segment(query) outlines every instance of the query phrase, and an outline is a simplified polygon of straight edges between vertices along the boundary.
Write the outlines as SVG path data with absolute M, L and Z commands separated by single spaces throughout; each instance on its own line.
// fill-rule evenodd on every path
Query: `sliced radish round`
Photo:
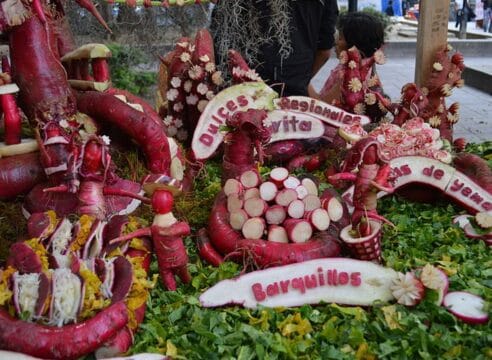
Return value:
M 394 279 L 390 289 L 393 295 L 396 299 L 398 303 L 407 306 L 414 306 L 418 304 L 422 299 L 424 295 L 425 291 L 424 287 L 420 280 L 417 279 L 413 273 L 409 272 L 405 274 L 399 273 L 397 279 Z
M 450 292 L 445 295 L 443 300 L 443 304 L 447 309 L 447 310 L 466 323 L 471 324 L 485 324 L 488 320 L 488 313 L 484 310 L 485 300 L 478 296 L 464 291 L 456 291 L 454 292 Z
M 283 186 L 283 181 L 289 176 L 289 172 L 286 168 L 282 167 L 279 167 L 272 169 L 270 173 L 270 180 L 273 182 L 280 188 Z
M 249 216 L 252 217 L 258 217 L 263 215 L 268 208 L 267 204 L 263 199 L 259 198 L 250 198 L 244 202 L 244 209 Z
M 302 201 L 304 202 L 305 206 L 305 211 L 311 211 L 321 207 L 321 202 L 320 198 L 316 195 L 307 195 Z
M 225 183 L 223 189 L 224 192 L 226 196 L 228 196 L 232 194 L 241 194 L 243 191 L 243 187 L 241 183 L 237 180 L 233 178 L 229 178 Z
M 303 217 L 305 210 L 305 206 L 302 200 L 296 199 L 289 204 L 287 210 L 288 215 L 292 218 L 299 219 Z
M 262 183 L 259 188 L 260 196 L 263 200 L 268 201 L 270 201 L 274 199 L 277 194 L 278 190 L 276 185 L 272 182 L 268 181 Z
M 260 196 L 260 190 L 257 188 L 250 188 L 246 190 L 245 191 L 243 195 L 243 199 L 246 200 L 252 198 L 259 198 Z
M 332 221 L 337 222 L 343 217 L 344 213 L 344 208 L 342 204 L 337 198 L 333 197 L 330 197 L 332 198 L 322 200 L 322 207 L 327 210 L 328 213 Z
M 241 174 L 239 181 L 246 189 L 256 187 L 261 183 L 261 179 L 259 173 L 255 170 L 248 170 Z
M 330 218 L 327 211 L 325 209 L 319 208 L 317 209 L 316 209 L 306 213 L 304 217 L 312 224 L 313 228 L 320 231 L 324 231 L 328 229 L 330 225 Z
M 265 223 L 264 219 L 257 217 L 249 219 L 248 219 L 243 226 L 242 231 L 244 238 L 249 239 L 261 239 L 264 233 L 265 229 Z
M 229 223 L 234 230 L 241 230 L 244 224 L 248 219 L 249 217 L 247 213 L 243 210 L 242 209 L 231 212 L 229 215 Z
M 284 188 L 291 189 L 296 189 L 301 183 L 299 179 L 294 176 L 288 176 L 287 179 L 284 180 L 283 183 Z
M 308 221 L 300 219 L 287 219 L 284 223 L 285 228 L 287 232 L 289 238 L 292 242 L 299 243 L 303 243 L 307 241 L 311 238 L 313 230 L 311 225 Z
M 438 296 L 437 305 L 441 305 L 444 297 L 448 291 L 449 283 L 447 275 L 443 271 L 436 267 L 430 264 L 426 264 L 422 269 L 420 276 L 420 279 L 425 287 L 434 290 L 438 292 Z
M 318 188 L 316 184 L 313 180 L 308 177 L 301 179 L 301 184 L 307 189 L 309 194 L 318 196 Z
M 276 194 L 275 201 L 278 205 L 284 206 L 287 206 L 293 201 L 297 199 L 297 192 L 293 189 L 284 189 L 280 191 Z
M 237 194 L 230 194 L 227 198 L 227 209 L 229 213 L 238 210 L 242 209 L 244 204 L 244 200 Z
M 288 243 L 288 239 L 287 232 L 284 227 L 277 225 L 270 225 L 268 229 L 268 241 L 283 243 Z
M 267 224 L 273 224 L 278 225 L 282 223 L 286 219 L 287 215 L 286 211 L 284 207 L 280 205 L 273 205 L 267 209 L 265 213 L 265 217 Z

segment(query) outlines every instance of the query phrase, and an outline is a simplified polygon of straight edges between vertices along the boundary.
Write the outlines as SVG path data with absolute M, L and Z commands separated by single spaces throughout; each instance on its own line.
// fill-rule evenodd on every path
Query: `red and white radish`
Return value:
M 275 200 L 276 204 L 287 207 L 291 202 L 297 199 L 297 192 L 293 189 L 281 189 L 277 194 L 275 198 Z
M 306 177 L 301 180 L 301 185 L 305 187 L 310 195 L 318 195 L 318 187 L 312 178 Z
M 250 188 L 257 187 L 261 182 L 261 178 L 259 174 L 256 170 L 249 170 L 242 173 L 239 180 L 242 185 L 246 188 Z
M 273 169 L 272 169 L 269 176 L 270 180 L 276 184 L 278 188 L 282 188 L 283 186 L 283 181 L 287 179 L 289 175 L 289 171 L 286 168 L 282 167 L 277 167 Z
M 268 208 L 268 206 L 264 199 L 258 198 L 250 198 L 244 202 L 244 209 L 249 216 L 252 217 L 259 217 L 263 215 Z
M 328 229 L 330 225 L 330 218 L 328 213 L 325 209 L 319 208 L 305 213 L 304 218 L 309 221 L 312 225 L 314 229 L 321 231 L 324 231 Z
M 335 197 L 328 197 L 323 199 L 321 204 L 322 208 L 326 209 L 329 215 L 331 220 L 335 222 L 339 221 L 344 216 L 345 210 L 341 202 Z
M 244 191 L 243 198 L 245 200 L 252 198 L 260 198 L 260 190 L 257 188 L 251 188 Z
M 449 281 L 447 276 L 444 271 L 430 264 L 426 264 L 422 269 L 420 275 L 420 279 L 423 284 L 426 288 L 431 289 L 437 291 L 438 295 L 437 305 L 441 305 L 444 297 L 448 291 L 449 285 Z
M 283 182 L 283 187 L 289 189 L 295 189 L 301 184 L 300 180 L 296 177 L 291 175 L 292 176 L 288 176 Z
M 297 193 L 298 197 L 298 199 L 304 199 L 309 193 L 308 189 L 304 186 L 302 185 L 300 185 L 295 188 L 295 189 Z
M 287 232 L 284 227 L 277 225 L 270 225 L 268 229 L 268 234 L 267 238 L 269 242 L 270 241 L 280 243 L 288 243 L 289 239 L 288 238 Z
M 288 219 L 284 221 L 284 226 L 287 232 L 289 240 L 295 243 L 303 243 L 308 241 L 312 237 L 313 231 L 311 224 L 307 221 L 302 219 Z
M 411 272 L 407 272 L 406 274 L 398 273 L 398 277 L 394 280 L 390 287 L 393 295 L 396 299 L 398 303 L 407 306 L 414 306 L 418 304 L 422 299 L 424 295 L 425 291 L 424 287 L 421 281 L 415 277 L 415 275 Z
M 264 219 L 259 217 L 254 217 L 256 218 L 251 218 L 246 221 L 243 226 L 242 231 L 243 236 L 247 239 L 261 239 L 265 231 L 265 221 Z
M 273 205 L 267 209 L 265 213 L 265 217 L 267 224 L 269 224 L 278 225 L 283 223 L 287 216 L 287 213 L 284 207 L 280 205 Z
M 303 201 L 298 199 L 297 199 L 293 201 L 288 205 L 287 210 L 288 215 L 292 218 L 298 219 L 302 218 L 305 212 L 305 206 Z
M 68 269 L 55 269 L 52 275 L 52 296 L 50 310 L 50 317 L 49 324 L 58 326 L 59 327 L 71 322 L 75 322 L 83 304 L 84 294 L 84 285 L 82 279 Z
M 268 181 L 267 181 L 265 182 L 264 182 L 260 185 L 259 190 L 260 196 L 263 200 L 268 201 L 274 200 L 277 194 L 278 190 L 276 184 L 272 182 Z
M 236 230 L 241 230 L 244 224 L 249 218 L 248 214 L 242 209 L 241 209 L 230 212 L 229 217 L 229 222 L 232 228 Z
M 489 316 L 485 309 L 485 302 L 483 298 L 468 292 L 460 291 L 453 291 L 455 292 L 450 292 L 445 295 L 443 301 L 443 305 L 449 311 L 464 322 L 470 324 L 483 324 L 487 323 Z

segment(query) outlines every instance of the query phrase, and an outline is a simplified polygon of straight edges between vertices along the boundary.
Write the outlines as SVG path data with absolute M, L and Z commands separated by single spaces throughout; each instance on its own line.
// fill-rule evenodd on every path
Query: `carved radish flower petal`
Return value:
M 200 95 L 205 95 L 209 89 L 207 85 L 204 83 L 200 83 L 197 87 L 197 93 L 202 94 Z
M 177 98 L 179 94 L 178 90 L 176 89 L 169 89 L 166 94 L 167 100 L 170 101 L 175 101 Z
M 371 77 L 370 77 L 367 82 L 368 87 L 374 87 L 380 85 L 379 75 L 375 75 Z
M 211 75 L 211 79 L 213 84 L 219 86 L 223 84 L 224 80 L 223 80 L 221 71 L 216 71 Z
M 447 115 L 447 119 L 449 123 L 453 124 L 457 123 L 459 119 L 459 115 L 458 114 L 454 114 L 450 112 L 448 112 Z
M 204 63 L 209 63 L 210 61 L 210 59 L 208 55 L 201 55 L 203 56 L 199 57 L 199 60 Z
M 441 120 L 439 116 L 435 115 L 428 119 L 430 126 L 431 126 L 435 128 L 439 127 L 441 123 Z
M 211 100 L 215 95 L 216 94 L 212 91 L 207 91 L 207 94 L 206 92 L 205 96 L 207 100 Z
M 246 75 L 250 80 L 255 81 L 260 81 L 261 79 L 261 78 L 257 72 L 255 70 L 251 69 L 246 72 Z
M 173 110 L 176 112 L 181 112 L 183 110 L 184 106 L 181 102 L 180 102 L 173 104 Z
M 484 212 L 480 212 L 475 215 L 475 219 L 478 225 L 483 228 L 485 229 L 490 228 L 492 227 L 492 214 L 491 214 Z
M 374 105 L 376 103 L 377 99 L 375 95 L 376 94 L 370 93 L 369 92 L 365 94 L 365 98 L 364 100 L 367 105 Z
M 355 92 L 359 92 L 362 88 L 362 84 L 360 80 L 359 79 L 354 77 L 355 78 L 350 79 L 348 86 L 349 90 L 355 93 Z
M 441 92 L 443 96 L 448 97 L 452 95 L 452 89 L 451 85 L 447 84 L 444 84 L 441 88 Z
M 189 105 L 196 105 L 198 101 L 199 100 L 197 95 L 193 94 L 192 94 L 186 97 L 186 103 Z
M 397 279 L 395 279 L 390 287 L 393 295 L 396 299 L 398 303 L 407 306 L 413 306 L 417 304 L 422 300 L 425 290 L 423 284 L 415 277 L 413 273 L 409 272 L 405 274 L 399 273 Z
M 198 102 L 197 109 L 200 111 L 198 112 L 203 112 L 205 108 L 209 101 L 207 100 L 201 100 Z
M 183 63 L 188 62 L 191 60 L 191 56 L 190 53 L 186 52 L 184 52 L 180 55 L 179 59 L 180 57 L 180 59 Z
M 357 63 L 353 60 L 350 60 L 348 64 L 348 67 L 351 69 L 355 69 L 357 67 Z
M 203 68 L 198 65 L 193 65 L 188 72 L 189 77 L 193 80 L 197 80 L 203 78 L 204 74 Z
M 193 85 L 192 81 L 188 80 L 184 83 L 183 87 L 186 93 L 190 93 L 191 90 Z
M 167 116 L 163 119 L 163 123 L 167 126 L 171 125 L 173 122 L 173 117 L 169 115 Z
M 366 108 L 365 104 L 363 103 L 359 103 L 354 106 L 354 113 L 360 115 L 361 115 L 365 114 Z
M 181 86 L 182 82 L 182 80 L 178 77 L 173 77 L 170 82 L 170 83 L 173 88 L 179 88 Z
M 212 62 L 207 62 L 205 65 L 205 71 L 209 73 L 213 73 L 216 69 L 216 67 L 214 63 Z

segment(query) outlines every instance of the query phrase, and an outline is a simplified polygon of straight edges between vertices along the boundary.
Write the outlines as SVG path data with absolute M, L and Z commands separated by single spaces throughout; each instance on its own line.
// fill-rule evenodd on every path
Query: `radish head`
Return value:
M 173 207 L 174 199 L 172 193 L 169 191 L 160 189 L 162 190 L 156 190 L 152 196 L 152 207 L 154 211 L 158 214 L 165 214 L 171 212 Z

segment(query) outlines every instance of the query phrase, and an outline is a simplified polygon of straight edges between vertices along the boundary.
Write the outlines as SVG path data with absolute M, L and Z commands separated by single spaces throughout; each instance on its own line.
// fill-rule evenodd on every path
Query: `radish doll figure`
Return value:
M 173 200 L 173 195 L 170 191 L 162 189 L 156 189 L 152 196 L 152 207 L 155 213 L 154 221 L 150 229 L 154 247 L 157 257 L 161 279 L 166 288 L 172 291 L 176 290 L 175 274 L 185 283 L 191 282 L 191 277 L 187 269 L 188 257 L 183 242 L 182 237 L 190 234 L 190 226 L 185 222 L 179 222 L 174 217 L 172 212 Z
M 161 280 L 166 288 L 171 291 L 176 290 L 176 284 L 175 275 L 179 276 L 183 283 L 187 283 L 191 281 L 191 277 L 187 269 L 188 257 L 181 237 L 191 234 L 190 228 L 187 223 L 178 221 L 173 215 L 172 210 L 174 200 L 173 196 L 179 193 L 178 188 L 166 183 L 146 183 L 144 186 L 145 191 L 151 196 L 151 205 L 155 214 L 153 222 L 150 227 L 143 228 L 126 235 L 111 240 L 109 244 L 114 244 L 130 240 L 135 237 L 147 236 L 152 238 L 154 250 L 157 256 L 159 271 Z

